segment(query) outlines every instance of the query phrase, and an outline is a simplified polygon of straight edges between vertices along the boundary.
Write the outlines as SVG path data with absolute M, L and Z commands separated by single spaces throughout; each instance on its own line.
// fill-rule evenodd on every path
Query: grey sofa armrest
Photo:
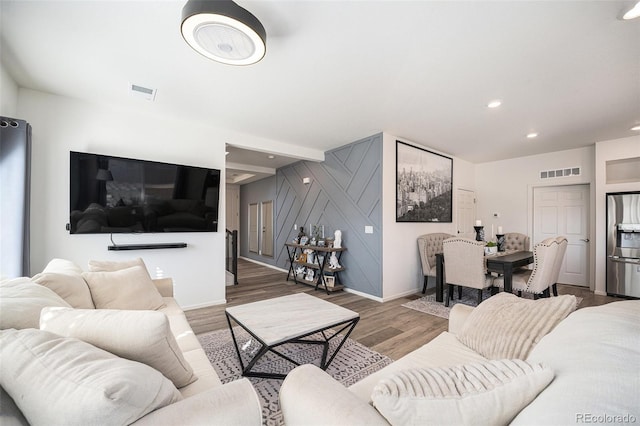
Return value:
M 453 334 L 458 334 L 462 329 L 470 313 L 473 311 L 474 307 L 458 303 L 452 307 L 449 317 L 448 331 Z
M 255 390 L 248 379 L 244 378 L 192 396 L 152 412 L 132 424 L 136 426 L 165 426 L 186 425 L 195 426 L 199 425 L 252 426 L 262 426 L 262 412 L 261 403 Z
M 173 282 L 172 278 L 161 278 L 159 279 L 152 279 L 152 280 L 162 297 L 173 297 Z
M 365 425 L 369 426 L 384 425 L 388 426 L 388 422 L 370 405 L 356 396 L 341 384 L 315 365 L 307 364 L 297 367 L 288 374 L 281 387 L 279 397 L 284 420 L 287 426 L 300 426 Z

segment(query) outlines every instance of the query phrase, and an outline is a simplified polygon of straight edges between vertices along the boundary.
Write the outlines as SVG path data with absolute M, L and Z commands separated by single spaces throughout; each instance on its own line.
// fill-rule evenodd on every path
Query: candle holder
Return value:
M 496 234 L 497 244 L 499 253 L 500 252 L 504 252 L 505 250 L 505 234 Z
M 482 226 L 474 226 L 474 230 L 476 231 L 476 241 L 483 241 L 485 240 L 484 227 Z

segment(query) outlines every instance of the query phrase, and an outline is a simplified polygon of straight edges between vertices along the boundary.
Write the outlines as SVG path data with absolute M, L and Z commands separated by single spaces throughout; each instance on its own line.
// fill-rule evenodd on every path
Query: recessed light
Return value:
M 488 108 L 495 108 L 499 107 L 502 103 L 502 101 L 500 100 L 491 100 L 487 105 Z
M 538 135 L 538 133 L 534 132 L 530 132 L 532 133 L 529 133 L 525 136 L 529 139 L 532 139 L 537 137 Z
M 229 151 L 225 151 L 225 155 L 229 155 Z
M 635 126 L 630 129 L 630 130 L 635 131 L 640 131 L 640 125 L 635 125 Z
M 268 157 L 266 158 L 271 159 L 275 159 L 275 156 L 273 155 L 268 155 Z

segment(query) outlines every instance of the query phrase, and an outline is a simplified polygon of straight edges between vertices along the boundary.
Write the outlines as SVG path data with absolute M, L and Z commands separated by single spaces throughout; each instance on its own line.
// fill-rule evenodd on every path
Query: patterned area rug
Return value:
M 451 308 L 456 304 L 460 303 L 471 306 L 477 306 L 477 293 L 475 289 L 463 289 L 462 299 L 457 299 L 457 290 L 456 288 L 455 293 L 456 298 L 450 302 L 449 307 L 445 307 L 444 302 L 436 302 L 434 294 L 427 295 L 415 300 L 406 303 L 401 306 L 443 318 L 448 319 Z M 486 300 L 490 295 L 490 291 L 485 291 L 483 294 L 483 300 Z M 523 298 L 533 299 L 533 294 L 523 293 Z M 576 297 L 577 301 L 577 305 L 578 307 L 583 299 L 582 297 Z M 446 291 L 444 296 L 446 299 Z
M 391 359 L 348 338 L 327 370 L 330 375 L 346 386 L 350 385 L 391 363 Z M 241 378 L 241 369 L 233 343 L 230 332 L 226 329 L 203 334 L 197 336 L 212 365 L 223 383 L 227 383 Z M 279 405 L 278 394 L 282 380 L 273 379 L 249 378 L 262 401 L 263 425 L 284 425 Z M 319 365 L 322 354 L 322 345 L 287 344 L 278 348 L 284 354 L 301 363 L 311 363 Z M 286 373 L 294 367 L 291 363 L 269 352 L 254 367 L 254 371 L 260 371 L 278 373 Z M 246 365 L 252 354 L 259 349 L 259 344 L 240 327 L 233 327 L 243 354 L 243 361 Z M 342 339 L 337 337 L 331 341 L 329 353 L 331 354 Z

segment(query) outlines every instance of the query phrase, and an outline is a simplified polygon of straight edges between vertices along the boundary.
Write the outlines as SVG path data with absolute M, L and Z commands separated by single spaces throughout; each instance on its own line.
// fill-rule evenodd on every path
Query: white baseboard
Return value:
M 348 288 L 344 287 L 343 291 L 354 294 L 369 299 L 379 302 L 385 302 L 382 298 L 375 296 L 362 292 Z
M 243 256 L 239 256 L 239 258 L 243 259 L 250 262 L 276 270 L 286 273 L 289 271 L 287 270 L 273 265 L 258 261 L 254 259 L 248 258 Z
M 203 303 L 204 304 L 191 305 L 184 307 L 182 307 L 182 310 L 185 311 L 193 310 L 207 307 L 219 305 L 227 303 L 226 299 L 222 299 L 220 300 L 214 301 Z

